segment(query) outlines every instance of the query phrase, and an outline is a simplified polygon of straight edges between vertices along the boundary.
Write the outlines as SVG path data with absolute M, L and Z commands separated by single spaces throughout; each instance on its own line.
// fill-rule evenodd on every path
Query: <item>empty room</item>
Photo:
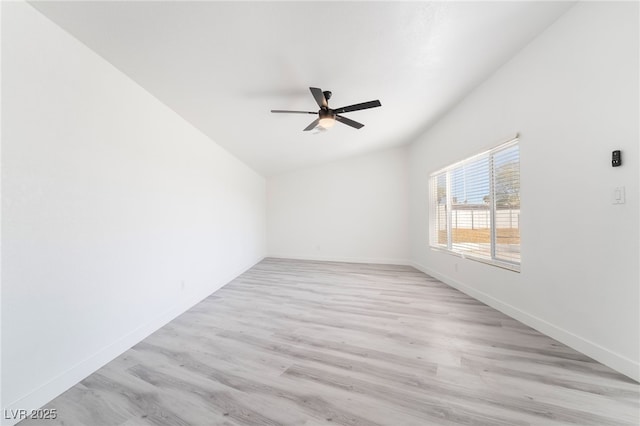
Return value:
M 640 4 L 636 1 L 372 2 L 304 1 L 0 1 L 1 28 L 0 402 L 2 425 L 142 426 L 277 425 L 423 426 L 428 425 L 640 425 Z

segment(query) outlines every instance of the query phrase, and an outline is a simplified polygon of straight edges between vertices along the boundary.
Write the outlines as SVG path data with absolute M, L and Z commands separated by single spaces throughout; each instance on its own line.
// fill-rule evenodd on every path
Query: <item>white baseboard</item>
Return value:
M 416 262 L 410 262 L 411 266 L 445 283 L 511 317 L 545 334 L 631 378 L 640 382 L 640 364 L 630 359 L 556 325 L 493 297 L 488 294 L 473 288 L 448 276 L 432 270 Z
M 356 257 L 330 256 L 306 255 L 269 254 L 268 258 L 290 259 L 299 260 L 322 261 L 353 263 L 389 264 L 392 265 L 411 265 L 410 261 L 405 259 L 387 258 L 378 258 Z
M 104 348 L 51 379 L 28 394 L 4 406 L 1 413 L 0 425 L 5 426 L 12 426 L 22 419 L 7 419 L 7 413 L 16 412 L 20 409 L 29 411 L 33 409 L 38 409 L 123 353 L 180 315 L 251 268 L 265 258 L 260 258 L 249 266 L 241 268 L 203 289 L 198 293 L 177 301 L 175 305 L 160 314 L 153 319 L 104 347 Z

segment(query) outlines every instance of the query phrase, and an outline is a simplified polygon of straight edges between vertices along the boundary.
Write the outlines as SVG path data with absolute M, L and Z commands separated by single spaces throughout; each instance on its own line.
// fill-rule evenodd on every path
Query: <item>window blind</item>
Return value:
M 431 175 L 430 180 L 430 246 L 443 249 L 493 263 L 505 263 L 517 266 L 520 262 L 520 168 L 518 138 L 495 148 L 451 165 Z
M 451 198 L 451 248 L 455 251 L 484 258 L 491 258 L 491 224 L 490 199 L 490 159 L 488 155 L 484 155 L 469 161 L 464 161 L 450 170 L 451 178 L 450 194 Z
M 448 247 L 447 222 L 448 218 L 447 197 L 447 188 L 446 173 L 442 173 L 433 177 L 431 181 L 431 193 L 430 198 L 436 201 L 432 203 L 431 212 L 431 217 L 435 218 L 431 222 L 431 227 L 430 236 L 431 245 L 443 248 Z
M 495 215 L 495 258 L 512 262 L 520 262 L 520 172 L 519 149 L 518 145 L 512 145 L 493 153 L 493 179 Z

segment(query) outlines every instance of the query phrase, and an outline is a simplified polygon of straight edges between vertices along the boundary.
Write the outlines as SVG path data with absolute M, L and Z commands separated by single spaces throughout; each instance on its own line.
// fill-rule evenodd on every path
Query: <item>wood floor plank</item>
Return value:
M 488 425 L 640 425 L 640 384 L 409 266 L 306 261 L 268 258 L 45 406 L 59 411 L 57 420 L 24 420 L 20 425 L 144 426 L 149 425 L 348 425 L 357 426 Z

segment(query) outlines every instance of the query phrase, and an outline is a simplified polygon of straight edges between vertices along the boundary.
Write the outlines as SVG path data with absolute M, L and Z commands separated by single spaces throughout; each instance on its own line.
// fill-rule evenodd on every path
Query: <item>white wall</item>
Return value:
M 265 254 L 266 181 L 210 140 L 120 72 L 25 3 L 3 2 L 2 41 L 2 388 L 3 408 L 37 408 L 260 260 Z
M 267 213 L 268 255 L 280 257 L 361 262 L 396 263 L 407 263 L 409 258 L 408 221 L 408 184 L 406 147 L 401 147 L 322 165 L 269 178 L 267 182 Z
M 416 266 L 630 376 L 639 379 L 640 320 L 639 315 L 639 173 L 639 44 L 637 3 L 584 3 L 578 4 L 464 100 L 410 147 L 411 217 L 411 257 Z M 431 172 L 512 137 L 517 132 L 521 132 L 522 272 L 516 273 L 428 249 L 427 181 Z M 613 187 L 625 185 L 627 204 L 611 205 Z M 610 159 L 613 149 L 623 150 L 623 167 L 611 168 Z
M 2 284 L 2 246 L 1 242 L 2 228 L 2 215 L 1 200 L 2 196 L 1 175 L 1 167 L 2 159 L 1 155 L 2 151 L 1 145 L 3 129 L 2 128 L 2 84 L 2 62 L 3 64 L 2 55 L 2 12 L 3 8 L 0 2 L 0 410 L 4 407 L 3 403 L 2 386 L 3 377 L 2 370 L 2 290 L 1 292 Z

